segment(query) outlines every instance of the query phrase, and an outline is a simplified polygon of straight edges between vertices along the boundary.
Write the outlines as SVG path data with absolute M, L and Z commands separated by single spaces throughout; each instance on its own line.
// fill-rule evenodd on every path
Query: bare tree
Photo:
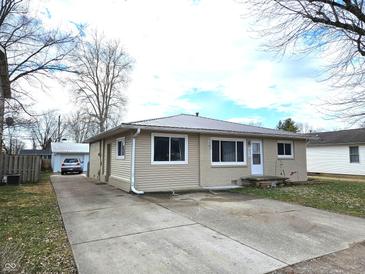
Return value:
M 312 126 L 308 123 L 304 122 L 305 123 L 297 122 L 296 124 L 298 128 L 300 133 L 310 133 L 315 131 Z
M 350 93 L 337 100 L 330 101 L 334 111 L 343 118 L 350 119 L 355 123 L 365 120 L 365 92 L 364 88 L 365 74 L 365 14 L 364 1 L 300 0 L 246 0 L 250 16 L 256 16 L 255 28 L 267 41 L 265 48 L 275 52 L 284 54 L 289 51 L 301 54 L 312 53 L 320 53 L 325 55 L 328 62 L 325 74 L 326 80 L 331 80 L 331 85 L 351 89 Z
M 16 137 L 17 132 L 13 129 L 15 128 L 8 128 L 8 136 L 7 140 L 4 144 L 4 147 L 6 154 L 12 154 L 14 155 L 19 154 L 20 150 L 21 150 L 25 147 L 25 143 L 17 136 Z
M 87 138 L 92 136 L 96 134 L 98 131 L 98 126 L 96 122 L 92 118 L 89 114 L 81 110 L 78 110 L 70 116 L 67 121 L 67 127 L 66 132 L 67 136 L 74 140 L 75 142 L 80 143 L 87 139 Z
M 56 140 L 61 139 L 66 129 L 64 122 L 60 126 L 60 132 L 58 132 L 58 114 L 53 111 L 49 111 L 40 116 L 35 119 L 32 129 L 32 136 L 36 143 L 43 149 L 47 149 L 52 141 L 58 141 Z
M 64 60 L 74 47 L 77 37 L 71 33 L 63 32 L 58 29 L 50 29 L 45 27 L 40 19 L 33 16 L 29 8 L 30 0 L 0 0 L 0 45 L 5 49 L 8 59 L 9 78 L 11 86 L 11 91 L 12 95 L 10 99 L 5 99 L 5 107 L 10 113 L 13 107 L 17 108 L 29 114 L 24 104 L 25 98 L 31 98 L 32 94 L 26 88 L 30 83 L 31 85 L 38 84 L 43 87 L 44 77 L 55 77 L 55 72 L 60 71 L 69 71 L 70 69 Z M 0 127 L 0 139 L 2 139 L 2 127 Z M 3 117 L 0 117 L 0 123 L 3 124 Z
M 74 79 L 72 79 L 73 87 L 78 103 L 79 102 L 87 107 L 88 113 L 98 124 L 98 132 L 102 132 L 106 130 L 110 124 L 111 119 L 114 114 L 123 110 L 126 104 L 126 97 L 123 91 L 128 81 L 128 74 L 132 66 L 132 59 L 121 46 L 119 41 L 112 40 L 108 40 L 101 34 L 94 32 L 90 41 L 84 41 L 80 46 L 76 55 L 71 57 L 75 65 L 78 69 Z

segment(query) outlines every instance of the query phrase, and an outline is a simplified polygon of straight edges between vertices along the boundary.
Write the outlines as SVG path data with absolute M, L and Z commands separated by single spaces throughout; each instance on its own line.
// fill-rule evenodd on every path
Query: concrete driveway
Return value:
M 298 262 L 344 249 L 357 242 L 365 240 L 365 220 L 361 219 L 267 199 L 253 199 L 239 194 L 227 193 L 193 193 L 175 196 L 164 194 L 147 194 L 143 196 L 131 195 L 106 184 L 96 184 L 87 180 L 84 176 L 62 176 L 56 175 L 51 177 L 57 196 L 66 229 L 80 273 L 112 273 L 139 272 L 150 273 L 163 272 L 184 273 L 188 272 L 211 273 L 265 273 Z

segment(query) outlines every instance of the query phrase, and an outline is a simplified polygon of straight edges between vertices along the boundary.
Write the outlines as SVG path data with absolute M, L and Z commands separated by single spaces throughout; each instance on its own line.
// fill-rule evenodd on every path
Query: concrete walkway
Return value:
M 365 240 L 365 220 L 318 210 L 265 199 L 250 199 L 240 194 L 222 193 L 216 195 L 208 193 L 195 193 L 176 196 L 154 194 L 141 196 L 130 195 L 109 185 L 98 185 L 89 181 L 83 176 L 62 176 L 56 175 L 51 177 L 57 196 L 66 229 L 80 273 L 185 273 L 189 272 L 210 273 L 265 273 L 298 262 L 347 248 L 350 244 Z

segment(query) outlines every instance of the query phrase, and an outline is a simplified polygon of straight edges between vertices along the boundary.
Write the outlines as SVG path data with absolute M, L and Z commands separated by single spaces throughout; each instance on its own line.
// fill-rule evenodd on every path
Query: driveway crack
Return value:
M 194 221 L 193 221 L 194 223 L 180 225 L 167 227 L 163 228 L 155 229 L 133 233 L 126 234 L 109 237 L 86 241 L 82 242 L 72 243 L 72 245 L 78 245 L 96 242 L 112 239 L 116 238 L 120 238 L 137 235 L 149 233 L 153 232 L 160 231 L 177 228 L 182 227 L 184 227 L 196 225 L 199 224 Z
M 271 255 L 256 248 L 240 241 L 215 229 L 208 226 L 200 222 L 195 220 L 192 218 L 188 216 L 186 216 L 167 207 L 159 203 L 150 201 L 153 203 L 159 206 L 172 212 L 173 213 L 178 215 L 189 219 L 197 224 L 198 224 L 210 230 L 214 231 L 214 232 L 227 238 L 242 245 L 254 250 L 266 256 L 267 256 L 288 266 L 291 264 Z

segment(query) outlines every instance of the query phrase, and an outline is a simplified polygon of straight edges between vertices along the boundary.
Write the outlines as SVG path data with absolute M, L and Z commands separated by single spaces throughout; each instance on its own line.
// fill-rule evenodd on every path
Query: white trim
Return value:
M 126 148 L 125 143 L 125 137 L 121 137 L 121 138 L 116 139 L 115 143 L 116 145 L 115 151 L 115 155 L 117 160 L 124 160 L 125 158 L 125 151 L 126 153 L 125 148 Z M 121 142 L 122 142 L 124 155 L 123 153 L 123 155 L 118 155 L 118 143 Z
M 156 165 L 181 165 L 188 164 L 188 135 L 179 134 L 159 133 L 151 133 L 151 164 Z M 170 161 L 172 160 L 166 161 L 154 161 L 154 137 L 169 137 L 169 159 L 171 156 L 171 138 L 184 138 L 185 140 L 185 152 L 184 150 L 185 156 L 185 160 L 183 161 Z
M 239 166 L 247 166 L 247 144 L 246 139 L 238 138 L 229 138 L 215 137 L 211 137 L 209 141 L 209 149 L 211 165 L 214 166 L 234 166 L 232 167 Z M 235 142 L 235 157 L 236 161 L 232 162 L 213 162 L 212 147 L 212 141 L 231 141 Z M 242 162 L 237 162 L 237 142 L 243 142 L 243 153 L 244 161 Z M 221 154 L 221 147 L 219 144 L 219 157 Z
M 291 140 L 278 140 L 277 143 L 276 147 L 277 153 L 277 157 L 280 159 L 294 159 L 294 142 Z M 291 154 L 289 155 L 279 155 L 278 152 L 278 144 L 280 143 L 287 144 L 291 144 Z M 285 145 L 284 147 L 284 154 L 285 152 Z

